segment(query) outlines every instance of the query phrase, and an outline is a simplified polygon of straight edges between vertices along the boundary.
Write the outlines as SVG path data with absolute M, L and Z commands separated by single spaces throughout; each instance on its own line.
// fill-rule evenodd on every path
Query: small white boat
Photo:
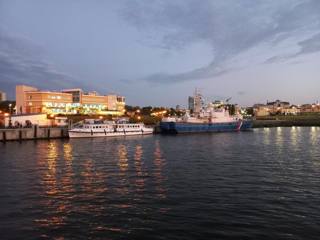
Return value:
M 127 136 L 138 135 L 142 135 L 153 134 L 154 129 L 147 127 L 142 123 L 129 123 L 126 121 L 120 121 L 116 122 L 112 121 L 107 121 L 88 119 L 76 124 L 72 129 L 68 130 L 70 139 L 71 138 L 106 137 Z

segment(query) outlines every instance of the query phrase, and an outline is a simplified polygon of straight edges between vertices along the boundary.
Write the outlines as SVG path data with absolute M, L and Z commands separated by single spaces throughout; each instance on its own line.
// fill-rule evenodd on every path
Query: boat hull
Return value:
M 243 121 L 226 122 L 222 123 L 198 123 L 176 122 L 161 122 L 160 124 L 160 128 L 162 133 L 194 133 L 215 132 L 224 132 L 243 131 L 248 130 L 252 128 L 252 121 L 250 120 L 245 120 Z
M 76 131 L 70 130 L 69 133 L 69 137 L 72 138 L 87 138 L 106 137 L 116 137 L 125 136 L 144 135 L 148 135 L 153 134 L 153 131 L 143 131 L 125 132 L 94 132 L 86 131 L 88 132 L 82 131 Z

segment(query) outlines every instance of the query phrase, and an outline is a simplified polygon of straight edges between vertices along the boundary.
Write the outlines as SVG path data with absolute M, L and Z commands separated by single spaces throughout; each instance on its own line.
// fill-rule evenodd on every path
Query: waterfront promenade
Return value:
M 0 141 L 4 142 L 9 141 L 15 141 L 43 139 L 65 138 L 68 138 L 68 129 L 66 128 L 54 127 L 40 127 L 34 126 L 31 128 L 24 128 L 0 129 Z

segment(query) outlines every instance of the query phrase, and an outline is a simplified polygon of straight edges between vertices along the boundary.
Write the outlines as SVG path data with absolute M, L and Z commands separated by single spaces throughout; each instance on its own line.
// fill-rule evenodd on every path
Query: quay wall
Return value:
M 35 126 L 35 127 L 31 128 L 27 128 L 5 129 L 0 129 L 0 142 L 13 141 L 31 140 L 34 139 L 44 139 L 63 138 L 67 138 L 68 136 L 68 129 L 66 128 L 50 127 L 51 128 L 47 127 L 44 128 Z
M 254 120 L 253 123 L 253 128 L 276 127 L 283 127 L 302 126 L 320 126 L 320 119 L 292 119 L 290 120 Z

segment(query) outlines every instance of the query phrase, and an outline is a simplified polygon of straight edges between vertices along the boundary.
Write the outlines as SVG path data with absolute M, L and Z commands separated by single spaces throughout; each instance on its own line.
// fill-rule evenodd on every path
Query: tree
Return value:
M 140 110 L 140 107 L 138 106 L 134 106 L 126 105 L 125 108 L 126 111 L 129 112 L 133 112 L 137 110 Z
M 143 107 L 141 110 L 141 114 L 144 115 L 150 115 L 152 111 L 153 107 L 152 109 L 152 106 L 146 106 L 148 107 Z
M 14 101 L 1 101 L 0 104 L 0 110 L 4 112 L 13 113 L 14 111 L 15 106 L 16 108 L 16 102 Z
M 254 115 L 254 111 L 253 107 L 250 107 L 246 108 L 246 114 L 249 115 L 253 116 Z

